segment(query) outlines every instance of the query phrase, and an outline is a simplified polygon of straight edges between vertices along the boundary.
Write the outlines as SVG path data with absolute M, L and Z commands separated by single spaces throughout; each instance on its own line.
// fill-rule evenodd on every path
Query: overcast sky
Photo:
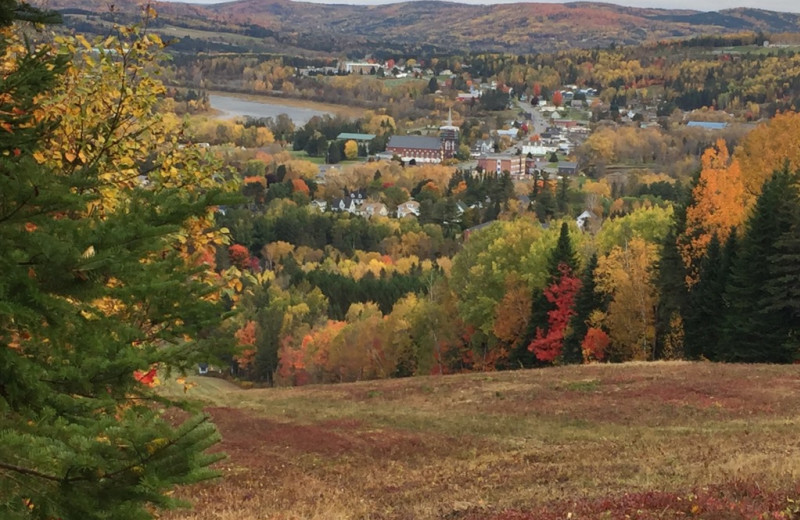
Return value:
M 735 7 L 752 7 L 769 10 L 800 13 L 800 1 L 796 0 L 617 0 L 608 2 L 627 6 L 678 9 L 689 9 L 707 11 L 720 10 Z M 304 0 L 320 3 L 347 4 L 368 4 L 393 3 L 393 0 Z M 479 0 L 463 0 L 459 3 L 481 4 L 510 3 L 515 0 L 497 0 L 493 1 Z M 201 4 L 222 3 L 218 0 L 165 0 Z M 564 3 L 557 0 L 537 0 L 541 2 L 556 3 Z

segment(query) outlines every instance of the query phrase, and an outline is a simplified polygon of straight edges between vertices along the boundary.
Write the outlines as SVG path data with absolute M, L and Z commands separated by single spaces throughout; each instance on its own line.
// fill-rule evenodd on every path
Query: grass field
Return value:
M 675 362 L 567 367 L 540 370 L 433 377 L 296 388 L 242 390 L 219 379 L 195 378 L 199 385 L 189 393 L 202 400 L 224 436 L 221 448 L 229 456 L 220 466 L 222 479 L 180 491 L 195 503 L 195 510 L 170 513 L 163 518 L 192 520 L 317 519 L 593 519 L 642 519 L 695 518 L 712 519 L 799 518 L 800 479 L 800 374 L 796 366 L 752 366 Z

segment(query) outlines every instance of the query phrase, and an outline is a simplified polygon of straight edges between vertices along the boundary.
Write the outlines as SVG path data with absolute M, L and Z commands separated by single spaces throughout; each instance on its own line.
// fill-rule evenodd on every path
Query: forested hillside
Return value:
M 54 1 L 71 25 L 59 26 L 60 14 L 0 0 L 0 453 L 0 518 L 19 519 L 149 519 L 193 496 L 204 505 L 193 518 L 288 516 L 316 518 L 362 517 L 561 518 L 767 517 L 789 519 L 797 517 L 796 376 L 782 366 L 800 361 L 800 58 L 797 33 L 747 32 L 620 46 L 617 38 L 635 24 L 659 37 L 749 24 L 773 31 L 793 30 L 797 17 L 751 10 L 704 14 L 578 4 L 481 7 L 441 3 L 398 4 L 357 9 L 277 1 L 135 9 L 127 3 L 109 13 L 97 3 Z M 301 122 L 288 116 L 227 118 L 213 109 L 211 88 L 348 104 L 355 117 L 321 114 Z M 537 52 L 542 25 L 605 47 Z M 224 486 L 175 493 L 175 487 L 217 477 L 225 474 Z M 221 439 L 209 419 L 219 420 L 232 462 L 208 450 Z M 205 416 L 191 400 L 193 388 L 211 407 Z M 479 38 L 478 21 L 504 29 Z M 352 46 L 361 50 L 356 65 L 340 58 Z M 198 57 L 192 40 L 210 42 L 214 48 Z M 251 53 L 251 45 L 278 46 L 280 53 Z M 438 56 L 432 39 L 460 49 Z M 385 34 L 388 48 L 371 47 L 375 33 Z M 553 35 L 551 50 L 571 45 Z
M 686 10 L 647 9 L 588 2 L 562 4 L 522 3 L 479 6 L 447 2 L 405 2 L 372 6 L 331 5 L 280 0 L 240 0 L 235 2 L 198 6 L 170 3 L 155 3 L 161 17 L 151 25 L 170 36 L 200 40 L 200 48 L 238 52 L 254 51 L 283 53 L 290 49 L 320 55 L 363 54 L 364 50 L 398 54 L 421 53 L 446 54 L 466 51 L 481 51 L 525 53 L 622 45 L 708 34 L 736 33 L 744 30 L 781 33 L 798 31 L 798 15 L 751 9 L 733 9 L 708 13 Z M 110 21 L 129 21 L 138 14 L 133 3 L 117 3 L 112 14 L 104 1 L 54 0 L 48 4 L 67 13 L 66 24 L 85 30 L 99 30 Z

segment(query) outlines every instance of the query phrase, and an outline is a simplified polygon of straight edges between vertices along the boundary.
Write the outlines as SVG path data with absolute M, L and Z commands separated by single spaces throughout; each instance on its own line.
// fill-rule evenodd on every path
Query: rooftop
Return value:
M 374 134 L 352 133 L 343 132 L 337 136 L 337 140 L 347 140 L 366 141 L 370 141 L 376 137 Z
M 706 129 L 711 130 L 721 130 L 727 127 L 729 123 L 723 122 L 718 122 L 696 121 L 691 121 L 687 123 L 687 127 L 697 127 Z
M 387 148 L 391 147 L 400 148 L 410 148 L 436 150 L 441 150 L 442 145 L 441 140 L 437 137 L 415 136 L 399 136 L 395 135 L 390 138 Z

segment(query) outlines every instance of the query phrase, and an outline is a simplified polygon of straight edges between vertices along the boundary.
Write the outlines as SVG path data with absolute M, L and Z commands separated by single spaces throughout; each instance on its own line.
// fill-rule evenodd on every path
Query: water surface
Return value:
M 209 94 L 210 106 L 221 113 L 219 117 L 226 118 L 246 117 L 261 118 L 271 117 L 275 118 L 281 114 L 286 114 L 298 126 L 304 125 L 313 117 L 332 113 L 310 108 L 298 107 L 276 103 L 248 100 L 236 97 L 216 94 Z

